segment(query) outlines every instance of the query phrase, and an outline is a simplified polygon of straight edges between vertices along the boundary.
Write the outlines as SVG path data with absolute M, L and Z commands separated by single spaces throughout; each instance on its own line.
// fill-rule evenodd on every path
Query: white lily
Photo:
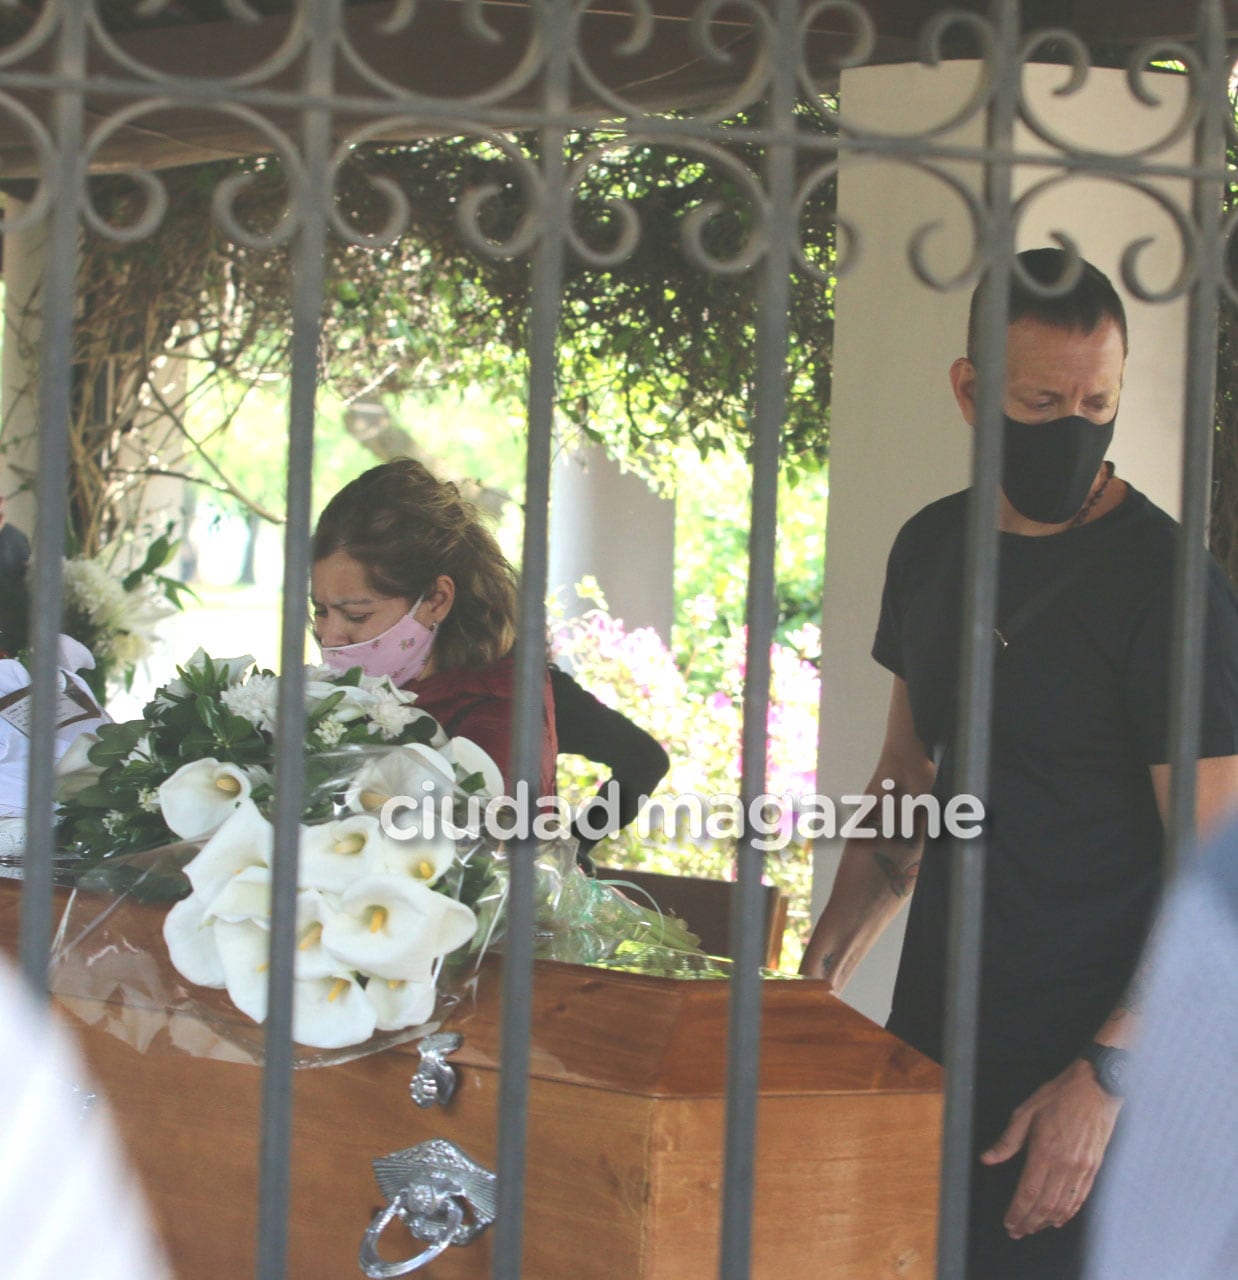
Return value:
M 313 891 L 302 891 L 297 895 L 295 975 L 298 980 L 334 978 L 350 975 L 338 959 L 323 948 L 321 940 L 324 924 L 337 907 L 326 895 Z
M 249 867 L 270 867 L 273 849 L 273 829 L 251 800 L 245 800 L 223 823 L 183 870 L 196 891 L 208 906 L 235 875 Z
M 377 1029 L 381 1031 L 398 1030 L 428 1021 L 434 1010 L 436 998 L 436 985 L 434 981 L 405 982 L 372 978 L 365 987 L 365 994 L 375 1008 L 377 1015 Z
M 346 723 L 369 714 L 375 702 L 373 693 L 359 686 L 343 685 L 328 681 L 306 681 L 305 694 L 307 712 L 312 713 L 326 698 L 339 694 L 344 695 L 330 713 L 331 718 Z
M 338 820 L 312 825 L 304 830 L 301 845 L 299 881 L 302 887 L 340 893 L 360 876 L 367 876 L 381 869 L 378 850 L 382 843 L 395 843 L 383 834 L 378 819 L 367 814 L 355 814 Z
M 239 1010 L 261 1024 L 266 1019 L 269 960 L 269 930 L 254 920 L 234 922 L 216 921 L 212 928 L 223 968 L 228 995 Z
M 457 767 L 457 775 L 462 779 L 474 774 L 481 774 L 483 781 L 479 792 L 473 793 L 489 798 L 501 796 L 506 790 L 502 774 L 494 760 L 481 748 L 468 738 L 460 736 L 451 739 L 443 754 L 448 756 Z
M 222 671 L 227 685 L 236 684 L 250 667 L 254 666 L 256 661 L 252 655 L 245 654 L 229 659 L 210 658 L 216 672 Z M 208 656 L 203 648 L 199 647 L 181 667 L 182 671 L 199 670 L 204 669 Z M 164 687 L 169 694 L 182 698 L 188 696 L 189 690 L 182 676 L 177 676 Z M 159 698 L 155 700 L 166 704 L 166 699 Z
M 363 1042 L 375 1032 L 378 1012 L 357 981 L 343 977 L 305 980 L 294 982 L 293 1017 L 293 1038 L 301 1044 L 326 1049 L 342 1047 Z
M 271 913 L 271 869 L 264 865 L 250 865 L 231 877 L 205 908 L 202 918 L 208 923 L 222 921 L 233 923 L 250 920 L 268 927 Z
M 440 752 L 420 744 L 406 744 L 394 748 L 378 759 L 370 761 L 359 770 L 348 790 L 345 803 L 354 812 L 377 812 L 391 799 L 403 797 L 418 805 L 426 795 L 449 795 L 455 791 L 455 775 L 452 763 Z
M 243 768 L 208 757 L 185 764 L 158 787 L 160 806 L 164 820 L 172 831 L 183 839 L 194 839 L 211 834 L 251 795 L 252 783 Z
M 331 1049 L 364 1041 L 375 1031 L 377 1012 L 354 977 L 346 971 L 319 977 L 295 978 L 293 985 L 293 1037 L 301 1044 Z M 227 990 L 235 1006 L 258 1023 L 264 1022 L 267 1016 L 269 933 L 253 922 L 231 924 L 219 922 L 214 927 L 227 978 Z
M 163 934 L 172 963 L 187 980 L 198 985 L 219 988 L 225 986 L 225 972 L 216 941 L 214 928 L 204 920 L 204 900 L 195 893 L 175 904 L 164 918 Z
M 322 943 L 326 950 L 351 967 L 381 979 L 430 981 L 435 960 L 467 942 L 476 930 L 476 919 L 471 909 L 413 879 L 388 874 L 373 876 L 355 883 L 340 898 L 340 911 L 324 921 Z
M 375 872 L 405 876 L 432 886 L 452 864 L 456 856 L 456 845 L 454 840 L 444 832 L 437 832 L 432 838 L 423 837 L 407 840 L 399 840 L 384 835 L 382 843 L 375 846 Z

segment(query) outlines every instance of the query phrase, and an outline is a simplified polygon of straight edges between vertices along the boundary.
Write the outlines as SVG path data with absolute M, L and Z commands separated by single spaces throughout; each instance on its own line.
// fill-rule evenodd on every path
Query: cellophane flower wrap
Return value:
M 59 842 L 72 857 L 73 894 L 58 929 L 50 982 L 62 1002 L 143 1050 L 169 1046 L 203 1056 L 262 1061 L 270 961 L 275 733 L 279 680 L 247 657 L 216 661 L 200 651 L 148 702 L 141 720 L 105 726 L 76 742 L 59 767 Z M 388 680 L 312 667 L 306 671 L 305 795 L 300 828 L 295 915 L 293 1033 L 299 1066 L 345 1060 L 430 1031 L 471 983 L 481 956 L 503 942 L 509 881 L 507 849 L 475 820 L 485 801 L 500 795 L 504 782 L 492 759 L 466 738 L 453 738 Z M 639 964 L 643 956 L 654 970 L 709 968 L 683 925 L 580 873 L 573 840 L 541 844 L 535 852 L 538 954 L 565 961 Z M 416 823 L 430 805 L 440 821 Z

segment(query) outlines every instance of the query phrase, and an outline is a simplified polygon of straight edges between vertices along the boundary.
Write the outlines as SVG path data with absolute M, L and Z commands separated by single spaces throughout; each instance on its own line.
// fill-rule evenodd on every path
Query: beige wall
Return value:
M 947 367 L 963 350 L 969 288 L 939 293 L 916 280 L 908 263 L 908 244 L 917 229 L 939 218 L 943 226 L 925 243 L 931 269 L 948 275 L 964 269 L 972 244 L 965 203 L 941 182 L 904 164 L 857 159 L 844 163 L 839 187 L 840 213 L 861 233 L 856 269 L 838 283 L 823 633 L 824 661 L 819 779 L 822 792 L 836 797 L 863 787 L 872 773 L 882 736 L 891 678 L 869 658 L 888 548 L 901 523 L 928 501 L 968 484 L 971 439 L 950 394 Z M 1131 356 L 1111 455 L 1121 472 L 1171 512 L 1178 509 L 1184 306 L 1140 304 L 1124 292 L 1130 318 Z M 1074 235 L 1083 253 L 1115 279 L 1121 252 L 1135 239 L 1151 235 L 1146 284 L 1161 288 L 1173 278 L 1182 247 L 1167 215 L 1148 198 L 1109 181 L 1075 179 L 1033 201 L 1020 225 L 1019 248 L 1045 244 L 1055 228 Z M 900 66 L 858 68 L 842 73 L 842 106 L 848 118 L 867 126 L 911 133 L 948 119 L 976 82 L 976 64 L 953 62 L 934 69 Z M 1061 69 L 1035 65 L 1027 71 L 1028 92 L 1074 145 L 1109 150 L 1151 142 L 1177 114 L 1170 105 L 1154 111 L 1135 103 L 1120 71 L 1092 71 L 1085 93 L 1054 102 L 1049 91 L 1063 78 Z M 902 930 L 901 919 L 880 941 L 845 993 L 848 1000 L 879 1021 L 886 1016 Z M 840 848 L 827 842 L 816 853 L 815 909 L 820 910 L 833 878 Z M 1020 166 L 1015 190 L 1024 192 L 1046 175 L 1038 166 Z M 977 121 L 949 137 L 961 146 L 980 143 L 982 126 Z M 1164 79 L 1164 99 L 1181 101 L 1181 81 Z M 960 167 L 956 175 L 977 189 L 979 170 Z M 1023 134 L 1021 148 L 1048 149 Z M 1189 150 L 1179 143 L 1175 158 L 1189 161 Z

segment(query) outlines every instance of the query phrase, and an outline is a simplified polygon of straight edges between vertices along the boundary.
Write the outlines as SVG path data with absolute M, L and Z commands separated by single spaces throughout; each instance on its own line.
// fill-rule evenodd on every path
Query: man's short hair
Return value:
M 1071 289 L 1064 294 L 1047 297 L 1031 292 L 1016 275 L 1011 278 L 1008 324 L 1029 317 L 1053 326 L 1091 334 L 1105 318 L 1113 319 L 1121 333 L 1124 353 L 1128 350 L 1127 322 L 1123 303 L 1108 277 L 1087 260 L 1080 260 L 1079 278 Z M 1055 248 L 1039 248 L 1020 252 L 1017 258 L 1027 276 L 1043 285 L 1054 285 L 1063 275 L 1070 261 L 1065 251 Z M 976 358 L 978 311 L 985 284 L 983 279 L 973 293 L 970 304 L 967 337 L 967 358 L 974 363 Z

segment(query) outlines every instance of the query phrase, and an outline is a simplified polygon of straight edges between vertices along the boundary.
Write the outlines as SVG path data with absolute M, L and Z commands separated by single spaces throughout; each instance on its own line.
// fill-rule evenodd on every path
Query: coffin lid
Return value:
M 730 987 L 726 980 L 664 978 L 539 960 L 535 963 L 530 1072 L 536 1078 L 659 1097 L 725 1096 Z M 829 993 L 823 982 L 773 978 L 763 981 L 760 1088 L 763 1095 L 938 1091 L 941 1081 L 941 1068 Z M 477 1069 L 500 1066 L 501 976 L 498 963 L 486 962 L 475 995 L 452 1015 L 445 1026 L 462 1034 L 464 1043 L 451 1060 Z M 416 1053 L 410 1044 L 400 1051 Z

